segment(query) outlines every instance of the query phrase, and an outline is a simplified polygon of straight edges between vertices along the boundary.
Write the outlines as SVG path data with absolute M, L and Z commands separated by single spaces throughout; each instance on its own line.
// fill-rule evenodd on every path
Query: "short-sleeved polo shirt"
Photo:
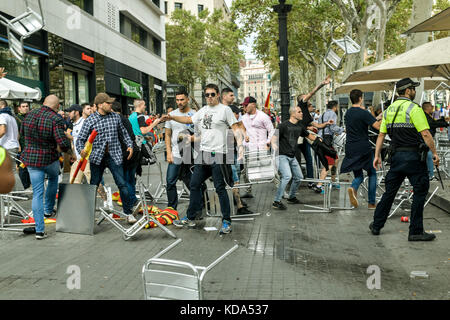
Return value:
M 423 140 L 420 132 L 425 130 L 430 129 L 424 112 L 422 108 L 411 100 L 401 97 L 394 102 L 384 113 L 382 122 L 380 128 L 380 132 L 386 134 L 390 133 L 390 137 L 392 141 L 393 146 L 400 147 L 417 147 Z M 398 109 L 398 113 L 394 123 L 392 123 L 397 112 Z

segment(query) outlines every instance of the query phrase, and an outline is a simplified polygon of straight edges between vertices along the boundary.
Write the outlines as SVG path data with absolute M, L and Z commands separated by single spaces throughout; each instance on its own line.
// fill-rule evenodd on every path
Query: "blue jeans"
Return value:
M 136 171 L 137 167 L 138 166 L 134 165 L 129 167 L 124 168 L 124 178 L 128 188 L 131 203 L 135 203 L 138 201 L 136 195 Z
M 27 167 L 29 173 L 33 191 L 32 207 L 33 215 L 36 225 L 36 232 L 45 232 L 44 211 L 49 214 L 52 213 L 56 200 L 56 195 L 58 187 L 58 177 L 60 170 L 59 160 L 45 167 Z M 44 187 L 45 174 L 48 178 L 48 184 L 46 191 Z M 45 194 L 45 203 L 44 200 L 44 192 Z
M 180 172 L 182 168 L 182 159 L 174 157 L 174 163 L 169 163 L 168 166 L 166 176 L 166 188 L 168 203 L 168 207 L 171 207 L 176 210 L 178 203 L 178 194 L 176 184 L 179 178 Z M 190 187 L 191 175 L 190 170 L 186 168 L 187 172 L 185 172 L 182 178 L 183 182 L 189 189 Z
M 299 164 L 301 163 L 299 159 L 301 158 L 301 157 L 298 151 L 300 151 L 304 156 L 306 164 L 306 174 L 307 178 L 311 179 L 314 177 L 313 160 L 312 162 L 311 148 L 310 144 L 305 140 L 303 144 L 297 146 L 296 157 Z
M 237 158 L 237 154 L 235 154 L 234 157 L 234 163 L 232 164 L 231 165 L 233 182 L 235 183 L 239 183 L 240 181 L 240 176 L 241 172 L 240 167 L 240 163 L 238 163 Z
M 290 157 L 283 155 L 278 156 L 278 169 L 281 175 L 281 179 L 274 201 L 278 202 L 281 201 L 284 192 L 287 185 L 293 176 L 293 181 L 290 189 L 289 198 L 294 198 L 303 177 L 300 167 L 296 158 L 294 157 L 290 158 Z
M 209 165 L 205 164 L 196 164 L 194 167 L 194 171 L 192 175 L 190 186 L 190 200 L 187 212 L 187 219 L 192 220 L 196 219 L 197 214 L 202 208 L 202 184 L 211 176 L 212 176 L 215 188 L 218 195 L 222 214 L 222 221 L 227 221 L 231 223 L 231 219 L 230 215 L 231 209 L 224 179 L 221 168 L 221 164 L 213 163 Z M 217 156 L 222 157 L 222 154 Z
M 427 165 L 430 179 L 434 177 L 434 171 L 433 156 L 431 151 L 429 151 L 427 157 Z
M 100 165 L 93 164 L 92 162 L 90 163 L 91 169 L 91 180 L 89 184 L 99 186 L 102 179 L 105 168 L 108 167 L 113 175 L 114 180 L 116 184 L 119 189 L 120 195 L 123 205 L 123 212 L 126 214 L 132 214 L 132 209 L 134 204 L 130 198 L 130 194 L 127 183 L 124 177 L 124 171 L 122 165 L 117 165 L 114 161 L 109 154 L 105 154 Z
M 369 177 L 368 194 L 368 203 L 371 204 L 375 204 L 376 202 L 376 193 L 377 179 L 377 175 L 376 171 L 372 166 L 371 168 L 367 173 Z M 354 171 L 353 172 L 355 177 L 353 181 L 352 182 L 351 187 L 356 191 L 357 191 L 361 183 L 362 183 L 364 179 L 363 171 L 361 168 L 360 170 Z

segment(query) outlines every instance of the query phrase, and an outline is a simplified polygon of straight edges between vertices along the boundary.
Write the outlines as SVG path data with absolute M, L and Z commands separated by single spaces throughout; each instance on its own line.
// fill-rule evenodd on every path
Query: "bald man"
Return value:
M 44 221 L 44 217 L 50 217 L 53 215 L 56 196 L 58 185 L 58 177 L 60 168 L 59 163 L 59 152 L 71 152 L 71 142 L 65 134 L 65 122 L 57 113 L 60 107 L 59 98 L 54 95 L 49 95 L 44 101 L 44 105 L 31 111 L 24 120 L 21 127 L 20 134 L 25 138 L 25 147 L 20 157 L 22 161 L 28 169 L 33 190 L 32 210 L 36 225 L 36 239 L 40 240 L 46 238 Z M 44 191 L 44 185 L 45 176 L 48 176 L 48 183 L 47 190 Z M 44 193 L 45 191 L 45 206 L 44 203 Z

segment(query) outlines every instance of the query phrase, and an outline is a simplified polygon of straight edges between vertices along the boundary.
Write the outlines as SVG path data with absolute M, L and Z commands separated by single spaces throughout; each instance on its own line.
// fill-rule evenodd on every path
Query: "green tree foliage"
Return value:
M 376 59 L 377 42 L 379 41 L 378 30 L 365 28 L 368 19 L 371 15 L 368 11 L 368 3 L 377 4 L 381 1 L 354 0 L 350 1 L 324 0 L 287 0 L 293 7 L 288 16 L 289 63 L 291 77 L 291 83 L 298 91 L 304 91 L 303 86 L 311 88 L 316 82 L 315 74 L 318 66 L 325 54 L 332 37 L 336 39 L 348 34 L 360 44 L 360 39 L 367 41 L 360 56 L 354 58 L 363 60 L 356 63 L 355 67 L 374 63 Z M 273 12 L 272 6 L 278 4 L 278 0 L 233 0 L 232 14 L 242 27 L 243 34 L 247 36 L 253 33 L 255 38 L 253 50 L 257 58 L 269 64 L 272 73 L 276 74 L 279 69 L 279 63 L 277 43 L 278 37 L 278 25 L 277 14 Z M 386 8 L 386 27 L 384 41 L 384 51 L 382 55 L 385 59 L 404 52 L 406 47 L 406 38 L 402 35 L 409 27 L 413 0 L 382 0 Z M 436 0 L 434 9 L 436 13 L 448 7 L 450 0 Z M 435 32 L 435 39 L 446 36 L 448 32 Z M 342 79 L 342 70 L 335 75 L 336 80 Z
M 170 18 L 171 22 L 166 24 L 167 73 L 169 82 L 184 85 L 192 91 L 194 84 L 198 81 L 203 82 L 209 77 L 215 77 L 219 74 L 223 74 L 225 68 L 229 68 L 233 72 L 239 71 L 239 61 L 243 56 L 238 47 L 242 40 L 241 32 L 233 22 L 224 19 L 222 11 L 216 9 L 212 14 L 207 10 L 200 11 L 198 18 L 189 11 L 183 10 L 175 10 Z
M 433 10 L 434 14 L 436 14 L 450 7 L 450 0 L 436 0 L 434 7 L 433 5 Z M 450 36 L 450 32 L 448 31 L 439 31 L 434 33 L 434 38 L 437 39 L 445 38 Z
M 293 0 L 287 2 L 293 5 L 292 10 L 288 16 L 289 63 L 291 84 L 301 91 L 309 89 L 315 85 L 315 70 L 322 61 L 332 34 L 342 34 L 343 30 L 341 25 L 339 12 L 331 0 Z M 234 19 L 239 22 L 244 35 L 256 34 L 253 50 L 256 57 L 268 64 L 273 75 L 273 80 L 279 79 L 279 62 L 277 40 L 278 42 L 278 15 L 272 11 L 272 6 L 278 4 L 278 1 L 270 0 L 233 0 L 232 12 Z

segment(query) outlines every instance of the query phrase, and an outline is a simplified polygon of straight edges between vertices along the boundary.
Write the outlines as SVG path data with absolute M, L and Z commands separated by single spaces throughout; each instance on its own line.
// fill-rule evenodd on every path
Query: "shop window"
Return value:
M 64 83 L 65 97 L 64 102 L 65 108 L 67 108 L 74 104 L 81 104 L 89 101 L 89 83 L 88 76 L 81 71 L 77 72 L 66 70 L 64 72 Z
M 79 74 L 78 75 L 78 103 L 83 104 L 81 103 L 89 102 L 89 84 L 87 75 Z
M 155 38 L 153 38 L 153 51 L 156 55 L 161 56 L 161 41 Z
M 39 57 L 25 52 L 23 61 L 17 60 L 6 46 L 0 45 L 0 66 L 4 67 L 7 72 L 11 75 L 22 78 L 27 79 L 40 81 L 40 74 Z
M 140 43 L 140 31 L 138 26 L 134 24 L 132 24 L 131 27 L 131 39 L 137 43 Z
M 74 5 L 78 6 L 79 8 L 92 15 L 93 15 L 93 0 L 67 0 Z
M 76 103 L 76 75 L 74 72 L 66 71 L 64 73 L 64 78 L 65 98 L 64 103 L 66 108 L 70 107 L 71 105 Z
M 126 16 L 120 12 L 120 31 L 123 35 L 137 43 L 143 47 L 150 50 L 159 56 L 161 56 L 161 42 L 153 37 L 143 28 Z

